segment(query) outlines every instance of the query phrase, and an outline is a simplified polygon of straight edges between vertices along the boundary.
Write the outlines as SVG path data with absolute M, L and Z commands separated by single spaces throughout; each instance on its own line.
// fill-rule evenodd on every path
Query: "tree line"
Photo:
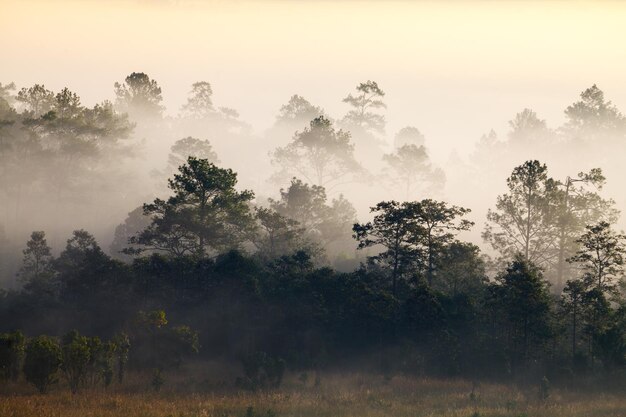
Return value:
M 237 188 L 237 174 L 204 158 L 188 156 L 168 181 L 169 197 L 146 202 L 135 215 L 144 222 L 121 225 L 123 258 L 108 256 L 88 231 L 76 230 L 58 256 L 53 256 L 43 231 L 34 231 L 25 247 L 19 275 L 22 289 L 1 292 L 0 307 L 3 352 L 11 352 L 16 343 L 25 349 L 24 376 L 36 385 L 27 365 L 39 355 L 50 355 L 72 388 L 85 382 L 89 361 L 101 361 L 100 378 L 109 380 L 120 334 L 129 334 L 130 364 L 133 369 L 155 369 L 154 386 L 161 386 L 165 363 L 180 363 L 183 354 L 198 351 L 197 360 L 220 358 L 240 362 L 245 375 L 237 383 L 242 387 L 277 386 L 285 369 L 318 369 L 347 366 L 352 358 L 362 358 L 369 368 L 384 372 L 508 379 L 539 378 L 546 375 L 552 380 L 617 375 L 626 363 L 623 281 L 624 236 L 611 227 L 618 214 L 611 201 L 601 197 L 598 190 L 606 180 L 599 168 L 559 181 L 549 177 L 546 165 L 532 159 L 514 168 L 506 183 L 508 188 L 489 213 L 484 235 L 499 255 L 494 261 L 483 255 L 477 246 L 459 239 L 474 224 L 465 218 L 471 210 L 432 199 L 380 202 L 371 208 L 371 221 L 359 222 L 341 199 L 328 204 L 324 187 L 293 179 L 280 198 L 263 205 L 254 199 L 254 192 Z M 327 266 L 323 242 L 351 233 L 354 247 L 365 255 L 361 264 L 343 271 Z M 4 359 L 0 367 L 7 376 L 15 375 L 15 361 Z M 34 336 L 26 345 L 18 329 L 29 335 L 45 334 L 60 337 Z M 184 326 L 169 329 L 165 313 Z M 99 344 L 81 333 L 112 341 Z M 91 344 L 106 346 L 92 351 Z M 52 380 L 44 379 L 44 391 Z

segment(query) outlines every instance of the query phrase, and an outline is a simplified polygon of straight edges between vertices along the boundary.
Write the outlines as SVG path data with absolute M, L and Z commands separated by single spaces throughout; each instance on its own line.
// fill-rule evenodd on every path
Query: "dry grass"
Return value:
M 626 416 L 626 397 L 617 395 L 585 395 L 555 390 L 547 401 L 539 401 L 536 389 L 523 390 L 501 385 L 480 384 L 471 397 L 472 384 L 468 381 L 454 380 L 415 379 L 396 377 L 388 381 L 380 377 L 354 375 L 328 375 L 322 378 L 320 387 L 314 387 L 311 380 L 305 386 L 294 376 L 288 379 L 281 390 L 274 392 L 250 393 L 207 387 L 205 393 L 183 393 L 178 382 L 170 380 L 169 385 L 162 393 L 150 393 L 138 376 L 125 387 L 115 387 L 107 391 L 85 391 L 73 396 L 62 386 L 56 387 L 49 395 L 37 395 L 29 388 L 22 385 L 4 388 L 0 394 L 0 416 L 7 417 L 271 417 L 289 416 L 308 417 L 376 417 L 380 416 L 409 417 L 431 416 L 444 417 L 499 416 L 523 417 Z M 190 387 L 181 387 L 184 392 Z

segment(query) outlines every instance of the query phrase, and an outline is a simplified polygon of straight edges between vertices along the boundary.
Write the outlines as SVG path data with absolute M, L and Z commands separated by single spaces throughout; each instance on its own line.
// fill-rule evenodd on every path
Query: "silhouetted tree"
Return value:
M 487 216 L 488 222 L 483 233 L 483 237 L 504 259 L 512 259 L 517 253 L 521 253 L 524 260 L 540 265 L 550 261 L 554 256 L 555 239 L 554 212 L 551 208 L 551 200 L 555 186 L 554 181 L 548 178 L 546 165 L 535 160 L 528 161 L 514 169 L 507 181 L 509 193 L 498 196 L 496 204 L 496 210 L 489 210 Z
M 254 222 L 248 203 L 254 197 L 251 191 L 236 192 L 237 175 L 231 169 L 221 169 L 205 159 L 189 157 L 186 164 L 179 167 L 179 173 L 169 180 L 169 187 L 175 194 L 166 200 L 155 199 L 153 203 L 144 205 L 144 214 L 152 219 L 151 225 L 130 239 L 130 243 L 141 246 L 138 250 L 151 250 L 162 251 L 174 256 L 193 255 L 203 257 L 210 253 L 236 247 L 251 236 L 254 228 Z
M 350 94 L 342 101 L 349 104 L 352 108 L 344 117 L 343 121 L 347 124 L 363 128 L 366 132 L 383 133 L 385 128 L 385 120 L 384 116 L 372 111 L 378 109 L 387 108 L 382 99 L 385 95 L 384 91 L 380 88 L 376 82 L 368 80 L 367 82 L 361 83 L 356 87 L 357 95 Z

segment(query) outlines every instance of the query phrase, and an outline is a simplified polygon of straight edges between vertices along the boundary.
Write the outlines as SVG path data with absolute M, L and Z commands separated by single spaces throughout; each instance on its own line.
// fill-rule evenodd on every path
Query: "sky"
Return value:
M 15 82 L 19 88 L 41 82 L 54 91 L 67 86 L 81 96 L 86 105 L 114 97 L 112 84 L 134 71 L 147 73 L 163 87 L 164 102 L 170 114 L 175 114 L 184 101 L 192 83 L 201 80 L 212 83 L 215 104 L 234 108 L 260 134 L 272 124 L 279 108 L 293 94 L 300 94 L 338 118 L 348 110 L 342 100 L 360 81 L 375 80 L 386 91 L 388 138 L 403 126 L 414 125 L 424 133 L 435 160 L 444 161 L 452 151 L 467 156 L 476 140 L 492 128 L 504 135 L 509 120 L 525 107 L 531 107 L 554 128 L 563 121 L 563 109 L 574 101 L 582 90 L 596 83 L 617 106 L 626 110 L 626 49 L 619 46 L 626 37 L 626 2 L 490 2 L 458 1 L 443 2 L 411 1 L 136 1 L 0 0 L 0 83 Z

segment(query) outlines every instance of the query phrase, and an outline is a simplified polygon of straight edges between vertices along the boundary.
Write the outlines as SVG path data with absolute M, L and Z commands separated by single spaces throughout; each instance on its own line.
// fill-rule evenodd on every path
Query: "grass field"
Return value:
M 553 389 L 546 401 L 539 400 L 538 387 L 524 389 L 492 384 L 480 384 L 472 391 L 472 383 L 461 380 L 416 379 L 396 377 L 389 380 L 379 377 L 352 374 L 348 375 L 325 375 L 318 387 L 310 380 L 303 384 L 296 376 L 289 377 L 281 390 L 269 392 L 238 392 L 231 388 L 206 387 L 203 393 L 185 393 L 186 387 L 172 381 L 159 393 L 152 392 L 146 387 L 133 386 L 121 388 L 115 386 L 108 390 L 85 390 L 73 396 L 61 385 L 46 395 L 34 394 L 30 388 L 22 385 L 3 388 L 0 395 L 0 416 L 7 417 L 273 417 L 287 416 L 316 417 L 339 417 L 343 416 L 366 417 L 390 416 L 399 417 L 439 416 L 443 417 L 500 416 L 523 417 L 626 416 L 626 396 L 616 394 L 584 394 Z

